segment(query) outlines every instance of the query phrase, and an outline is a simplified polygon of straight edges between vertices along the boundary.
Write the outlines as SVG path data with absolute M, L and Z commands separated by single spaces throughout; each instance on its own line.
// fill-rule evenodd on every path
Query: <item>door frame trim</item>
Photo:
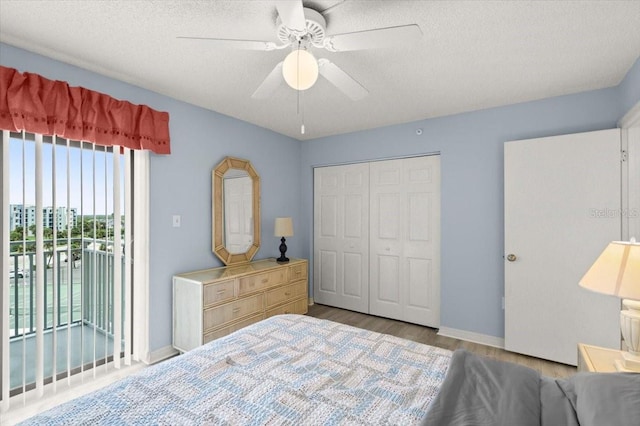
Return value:
M 362 159 L 353 161 L 349 161 L 333 163 L 326 163 L 316 164 L 311 166 L 312 169 L 319 168 L 337 166 L 366 163 L 394 160 L 412 158 L 441 155 L 441 151 L 433 151 L 435 152 L 423 153 L 419 153 L 401 156 L 397 156 L 385 157 L 374 159 Z
M 629 129 L 634 128 L 640 128 L 640 100 L 618 121 L 618 126 L 621 130 L 621 150 L 627 153 L 626 160 L 622 162 L 621 173 L 622 194 L 621 207 L 623 211 L 629 212 L 631 207 L 630 204 L 631 197 L 629 192 L 630 184 L 629 180 L 631 176 L 637 176 L 640 172 L 637 171 L 640 166 L 640 159 L 630 158 L 630 154 Z M 623 240 L 628 241 L 631 236 L 631 215 L 625 215 L 622 219 L 622 231 L 621 236 Z

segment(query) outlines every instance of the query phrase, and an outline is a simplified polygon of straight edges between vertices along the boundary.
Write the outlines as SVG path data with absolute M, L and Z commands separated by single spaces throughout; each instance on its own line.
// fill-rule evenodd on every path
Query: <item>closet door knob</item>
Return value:
M 507 260 L 510 262 L 515 262 L 513 261 L 517 260 L 517 256 L 514 254 L 510 254 L 508 255 L 507 256 Z

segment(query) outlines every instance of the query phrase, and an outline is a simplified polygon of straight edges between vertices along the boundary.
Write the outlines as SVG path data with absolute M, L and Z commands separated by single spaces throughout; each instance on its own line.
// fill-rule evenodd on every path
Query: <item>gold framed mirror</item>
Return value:
M 212 242 L 213 252 L 227 265 L 249 262 L 257 252 L 260 246 L 260 179 L 256 171 L 248 160 L 231 157 L 227 157 L 214 168 L 212 175 Z

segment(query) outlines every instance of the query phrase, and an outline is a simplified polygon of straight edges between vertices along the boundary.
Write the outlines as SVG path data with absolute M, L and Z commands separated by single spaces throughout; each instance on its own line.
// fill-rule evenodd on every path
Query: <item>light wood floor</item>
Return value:
M 517 363 L 534 369 L 547 376 L 554 377 L 566 377 L 576 373 L 576 367 L 509 352 L 503 349 L 437 335 L 437 330 L 422 326 L 341 309 L 322 305 L 315 304 L 309 307 L 308 315 L 314 317 L 333 321 L 369 330 L 391 335 L 450 350 L 462 348 L 474 353 L 500 360 Z

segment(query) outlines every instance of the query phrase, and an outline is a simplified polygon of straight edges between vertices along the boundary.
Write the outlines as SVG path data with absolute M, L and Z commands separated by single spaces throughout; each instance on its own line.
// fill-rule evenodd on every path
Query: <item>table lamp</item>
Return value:
M 580 281 L 579 285 L 589 290 L 622 298 L 623 309 L 620 314 L 621 332 L 628 349 L 623 355 L 623 361 L 616 361 L 616 368 L 620 371 L 635 371 L 640 372 L 640 244 L 632 238 L 630 242 L 611 242 L 602 253 Z
M 290 261 L 285 255 L 287 248 L 285 241 L 285 237 L 293 236 L 293 226 L 291 217 L 281 217 L 275 219 L 274 236 L 281 237 L 281 243 L 279 248 L 281 255 L 278 259 L 276 259 L 278 263 L 286 263 Z

